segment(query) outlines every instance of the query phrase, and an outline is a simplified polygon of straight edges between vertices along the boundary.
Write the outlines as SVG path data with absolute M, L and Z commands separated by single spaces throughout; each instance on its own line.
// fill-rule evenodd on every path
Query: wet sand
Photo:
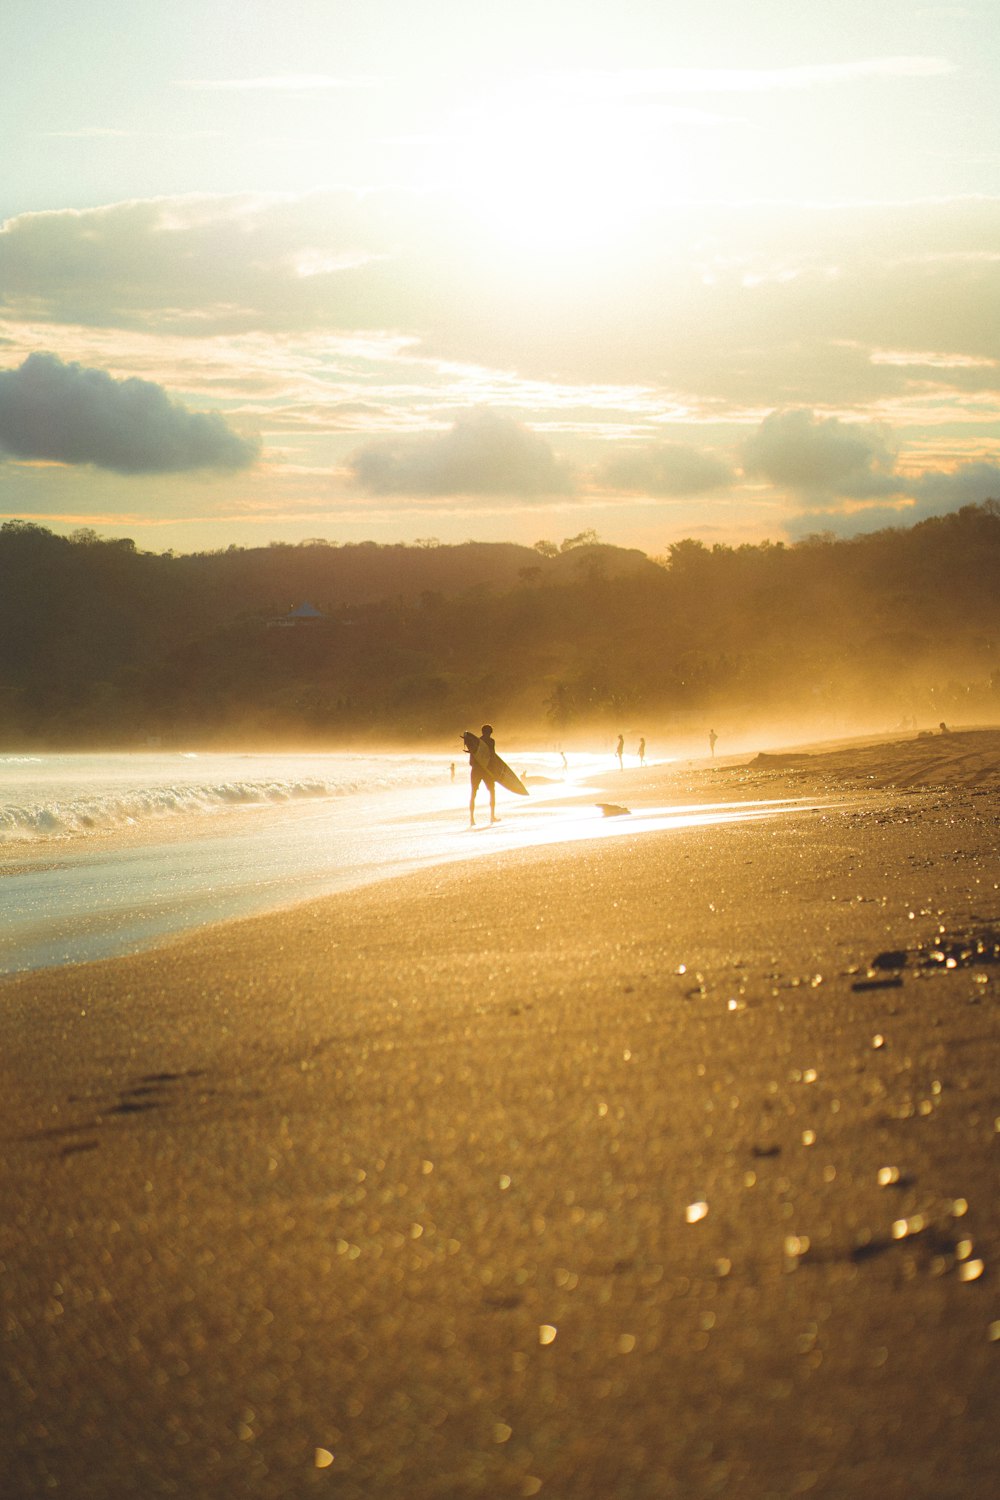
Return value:
M 993 1497 L 1000 1454 L 1000 1005 L 1000 732 L 981 731 L 798 756 L 614 772 L 594 800 L 642 807 L 792 797 L 806 804 L 773 820 L 676 829 L 500 853 L 482 836 L 483 857 L 184 938 L 145 955 L 0 982 L 4 1135 L 0 1235 L 0 1494 L 7 1497 L 400 1497 L 751 1497 Z

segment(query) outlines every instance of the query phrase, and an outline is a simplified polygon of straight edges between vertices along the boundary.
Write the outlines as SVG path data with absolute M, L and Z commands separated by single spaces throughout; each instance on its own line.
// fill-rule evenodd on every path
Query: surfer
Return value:
M 476 825 L 474 816 L 476 795 L 480 785 L 484 783 L 488 790 L 490 805 L 490 820 L 492 824 L 498 821 L 495 810 L 496 788 L 495 780 L 483 770 L 475 755 L 475 746 L 469 749 L 471 780 L 470 813 L 470 826 Z M 487 724 L 482 726 L 480 740 L 493 756 L 496 752 L 496 747 L 493 735 L 493 726 Z

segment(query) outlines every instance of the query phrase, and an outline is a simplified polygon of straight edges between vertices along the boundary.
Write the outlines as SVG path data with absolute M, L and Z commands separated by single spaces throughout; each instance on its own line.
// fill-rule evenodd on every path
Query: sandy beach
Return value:
M 609 773 L 594 797 L 632 809 L 616 837 L 494 852 L 486 829 L 471 858 L 268 916 L 207 928 L 141 955 L 0 981 L 4 1139 L 0 1233 L 0 1493 L 6 1500 L 337 1496 L 350 1500 L 667 1500 L 706 1496 L 988 1500 L 1000 1465 L 1000 857 L 1000 729 Z M 642 808 L 793 799 L 780 818 L 642 831 Z

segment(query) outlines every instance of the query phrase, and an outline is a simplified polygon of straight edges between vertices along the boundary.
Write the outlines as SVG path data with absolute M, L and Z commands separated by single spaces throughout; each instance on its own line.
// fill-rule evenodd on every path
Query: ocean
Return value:
M 127 753 L 0 756 L 0 974 L 133 952 L 181 929 L 276 908 L 440 861 L 468 857 L 468 781 L 467 758 L 456 754 L 303 754 Z M 515 759 L 515 764 L 540 782 L 559 781 L 562 763 L 554 753 L 536 752 Z
M 633 817 L 603 817 L 597 792 L 588 803 L 587 784 L 617 787 L 618 768 L 612 754 L 570 754 L 565 768 L 558 752 L 505 748 L 506 757 L 530 789 L 527 799 L 497 790 L 498 824 L 490 827 L 485 793 L 481 791 L 475 831 L 468 828 L 468 763 L 465 754 L 295 754 L 133 753 L 0 756 L 0 975 L 115 956 L 149 947 L 175 933 L 214 922 L 274 910 L 428 866 L 570 840 L 630 838 L 646 832 L 761 818 L 795 810 L 797 800 L 637 807 Z

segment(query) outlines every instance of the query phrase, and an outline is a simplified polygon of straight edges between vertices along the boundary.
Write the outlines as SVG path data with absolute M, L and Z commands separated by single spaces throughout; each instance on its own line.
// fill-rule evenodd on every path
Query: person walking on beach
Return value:
M 644 737 L 639 740 L 638 754 L 640 766 L 645 766 L 645 740 Z
M 490 807 L 490 823 L 498 822 L 495 810 L 496 782 L 482 767 L 476 757 L 475 751 L 476 745 L 469 747 L 471 782 L 470 809 L 470 827 L 475 826 L 475 804 L 477 792 L 480 785 L 485 783 L 488 790 Z M 486 724 L 482 726 L 479 743 L 485 744 L 491 755 L 497 751 L 493 734 L 493 726 Z
M 709 732 L 709 740 L 711 756 L 714 758 L 715 754 L 715 747 L 718 737 L 713 727 Z
M 624 739 L 623 735 L 619 735 L 615 753 L 618 760 L 620 769 L 623 770 Z

